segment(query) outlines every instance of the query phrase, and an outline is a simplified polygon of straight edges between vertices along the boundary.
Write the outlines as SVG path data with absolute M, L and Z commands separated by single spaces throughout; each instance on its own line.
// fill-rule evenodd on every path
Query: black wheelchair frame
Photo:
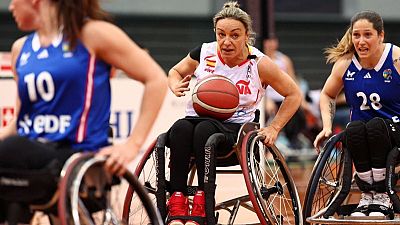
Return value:
M 196 221 L 200 224 L 216 224 L 218 220 L 218 210 L 224 210 L 229 212 L 229 218 L 227 224 L 234 224 L 239 208 L 244 208 L 256 214 L 260 224 L 303 224 L 301 208 L 297 190 L 284 158 L 276 147 L 266 147 L 262 142 L 264 137 L 257 135 L 258 123 L 246 123 L 241 127 L 237 143 L 228 155 L 220 156 L 216 153 L 218 143 L 226 137 L 221 133 L 213 134 L 208 140 L 206 146 L 206 172 L 204 180 L 206 203 L 206 218 L 186 217 L 180 219 L 191 219 Z M 163 219 L 166 223 L 173 218 L 168 218 L 166 203 L 168 198 L 169 189 L 168 170 L 169 149 L 166 145 L 167 140 L 166 134 L 161 134 L 144 155 L 135 172 L 139 179 L 150 194 L 153 201 L 159 210 Z M 225 173 L 243 174 L 248 192 L 248 195 L 238 197 L 219 203 L 215 203 L 216 173 Z M 141 218 L 140 213 L 141 209 L 134 206 L 136 197 L 134 190 L 130 188 L 126 195 L 124 207 L 123 218 L 131 223 L 131 219 Z M 232 158 L 239 162 L 242 170 L 217 170 L 221 163 L 225 165 L 227 158 Z M 191 167 L 192 171 L 189 177 L 188 193 L 193 196 L 198 187 L 192 185 L 195 170 Z M 147 220 L 137 220 L 135 224 L 146 224 Z M 267 164 L 264 169 L 264 163 Z
M 331 137 L 325 145 L 318 158 L 314 166 L 305 196 L 303 216 L 306 220 L 306 224 L 400 224 L 400 218 L 389 219 L 385 217 L 371 217 L 371 216 L 355 218 L 350 216 L 350 213 L 356 208 L 357 204 L 349 204 L 349 200 L 352 195 L 360 192 L 354 180 L 352 159 L 350 154 L 346 149 L 341 140 L 344 133 L 340 133 Z M 400 213 L 399 189 L 396 185 L 400 177 L 399 173 L 395 171 L 396 166 L 399 162 L 398 158 L 400 149 L 396 147 L 389 153 L 387 158 L 386 183 L 387 191 L 393 203 L 395 213 Z

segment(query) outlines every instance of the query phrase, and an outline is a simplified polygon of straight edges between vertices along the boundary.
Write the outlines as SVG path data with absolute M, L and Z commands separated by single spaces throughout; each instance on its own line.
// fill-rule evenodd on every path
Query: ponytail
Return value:
M 327 54 L 326 58 L 327 58 L 326 62 L 329 63 L 334 63 L 341 57 L 349 53 L 354 53 L 355 51 L 352 41 L 351 27 L 349 27 L 346 32 L 342 38 L 338 43 L 336 46 L 329 47 L 325 49 L 324 53 Z

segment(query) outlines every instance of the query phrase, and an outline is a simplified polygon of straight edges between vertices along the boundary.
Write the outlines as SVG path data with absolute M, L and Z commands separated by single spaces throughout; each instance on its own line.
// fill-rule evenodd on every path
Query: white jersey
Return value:
M 265 56 L 264 54 L 257 49 L 249 45 L 249 51 L 251 55 L 255 55 L 256 59 L 249 59 L 238 65 L 231 68 L 225 64 L 218 51 L 216 42 L 212 42 L 210 43 L 203 43 L 200 54 L 200 62 L 194 73 L 197 80 L 199 80 L 211 74 L 222 75 L 230 79 L 236 86 L 239 92 L 240 99 L 238 108 L 232 117 L 226 120 L 226 122 L 239 123 L 241 124 L 246 122 L 253 121 L 255 117 L 255 112 L 260 101 L 265 94 L 265 90 L 261 83 L 258 72 L 258 63 L 261 58 Z M 188 116 L 198 116 L 194 110 L 192 101 L 190 100 L 187 105 L 186 114 Z

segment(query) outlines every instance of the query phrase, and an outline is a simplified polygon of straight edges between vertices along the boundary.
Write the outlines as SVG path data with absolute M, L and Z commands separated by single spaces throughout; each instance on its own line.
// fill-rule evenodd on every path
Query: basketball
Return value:
M 217 75 L 210 75 L 199 81 L 195 86 L 193 90 L 192 98 L 193 104 L 194 109 L 199 116 L 211 117 L 220 120 L 225 120 L 231 117 L 235 112 L 239 104 L 239 94 L 237 89 L 234 83 L 230 79 L 223 76 Z

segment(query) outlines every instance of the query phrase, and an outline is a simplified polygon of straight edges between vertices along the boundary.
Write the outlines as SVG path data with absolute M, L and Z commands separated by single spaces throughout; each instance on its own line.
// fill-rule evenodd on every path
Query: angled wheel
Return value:
M 342 133 L 331 137 L 324 147 L 316 162 L 311 175 L 311 178 L 308 185 L 305 197 L 304 208 L 303 214 L 305 219 L 318 213 L 323 209 L 327 207 L 338 194 L 340 192 L 342 185 L 342 180 L 344 160 L 344 154 L 342 142 L 340 141 Z
M 119 214 L 122 208 L 121 202 L 117 201 L 118 193 L 112 193 L 112 186 L 120 183 L 120 179 L 112 176 L 103 170 L 104 166 L 105 158 L 94 157 L 90 154 L 82 154 L 81 156 L 75 157 L 64 172 L 59 186 L 60 196 L 58 207 L 58 211 L 61 224 L 66 225 L 72 224 L 76 225 L 85 224 L 125 224 Z M 140 184 L 135 176 L 131 172 L 126 172 L 122 178 L 138 193 L 139 198 L 145 209 L 151 224 L 162 224 L 161 217 L 149 198 L 145 189 Z
M 167 161 L 163 169 L 158 168 L 157 165 L 160 160 L 169 160 L 169 149 L 165 147 L 164 136 L 160 135 L 157 142 L 153 143 L 144 154 L 135 171 L 135 175 L 137 176 L 139 181 L 144 187 L 148 193 L 148 196 L 154 206 L 159 208 L 162 218 L 165 219 L 166 215 L 166 199 L 165 194 L 166 188 L 160 184 L 165 184 L 165 179 L 169 179 L 169 170 L 165 167 L 169 166 Z M 151 223 L 151 217 L 150 219 L 139 197 L 139 193 L 130 186 L 129 187 L 125 197 L 123 209 L 123 219 L 128 224 L 147 224 Z M 166 175 L 157 177 L 158 174 L 164 174 Z M 157 147 L 160 151 L 156 151 Z
M 242 168 L 250 199 L 256 212 L 261 224 L 302 224 L 302 218 L 300 202 L 297 190 L 284 158 L 276 147 L 268 147 L 263 144 L 263 137 L 257 135 L 256 130 L 246 135 L 242 144 Z

